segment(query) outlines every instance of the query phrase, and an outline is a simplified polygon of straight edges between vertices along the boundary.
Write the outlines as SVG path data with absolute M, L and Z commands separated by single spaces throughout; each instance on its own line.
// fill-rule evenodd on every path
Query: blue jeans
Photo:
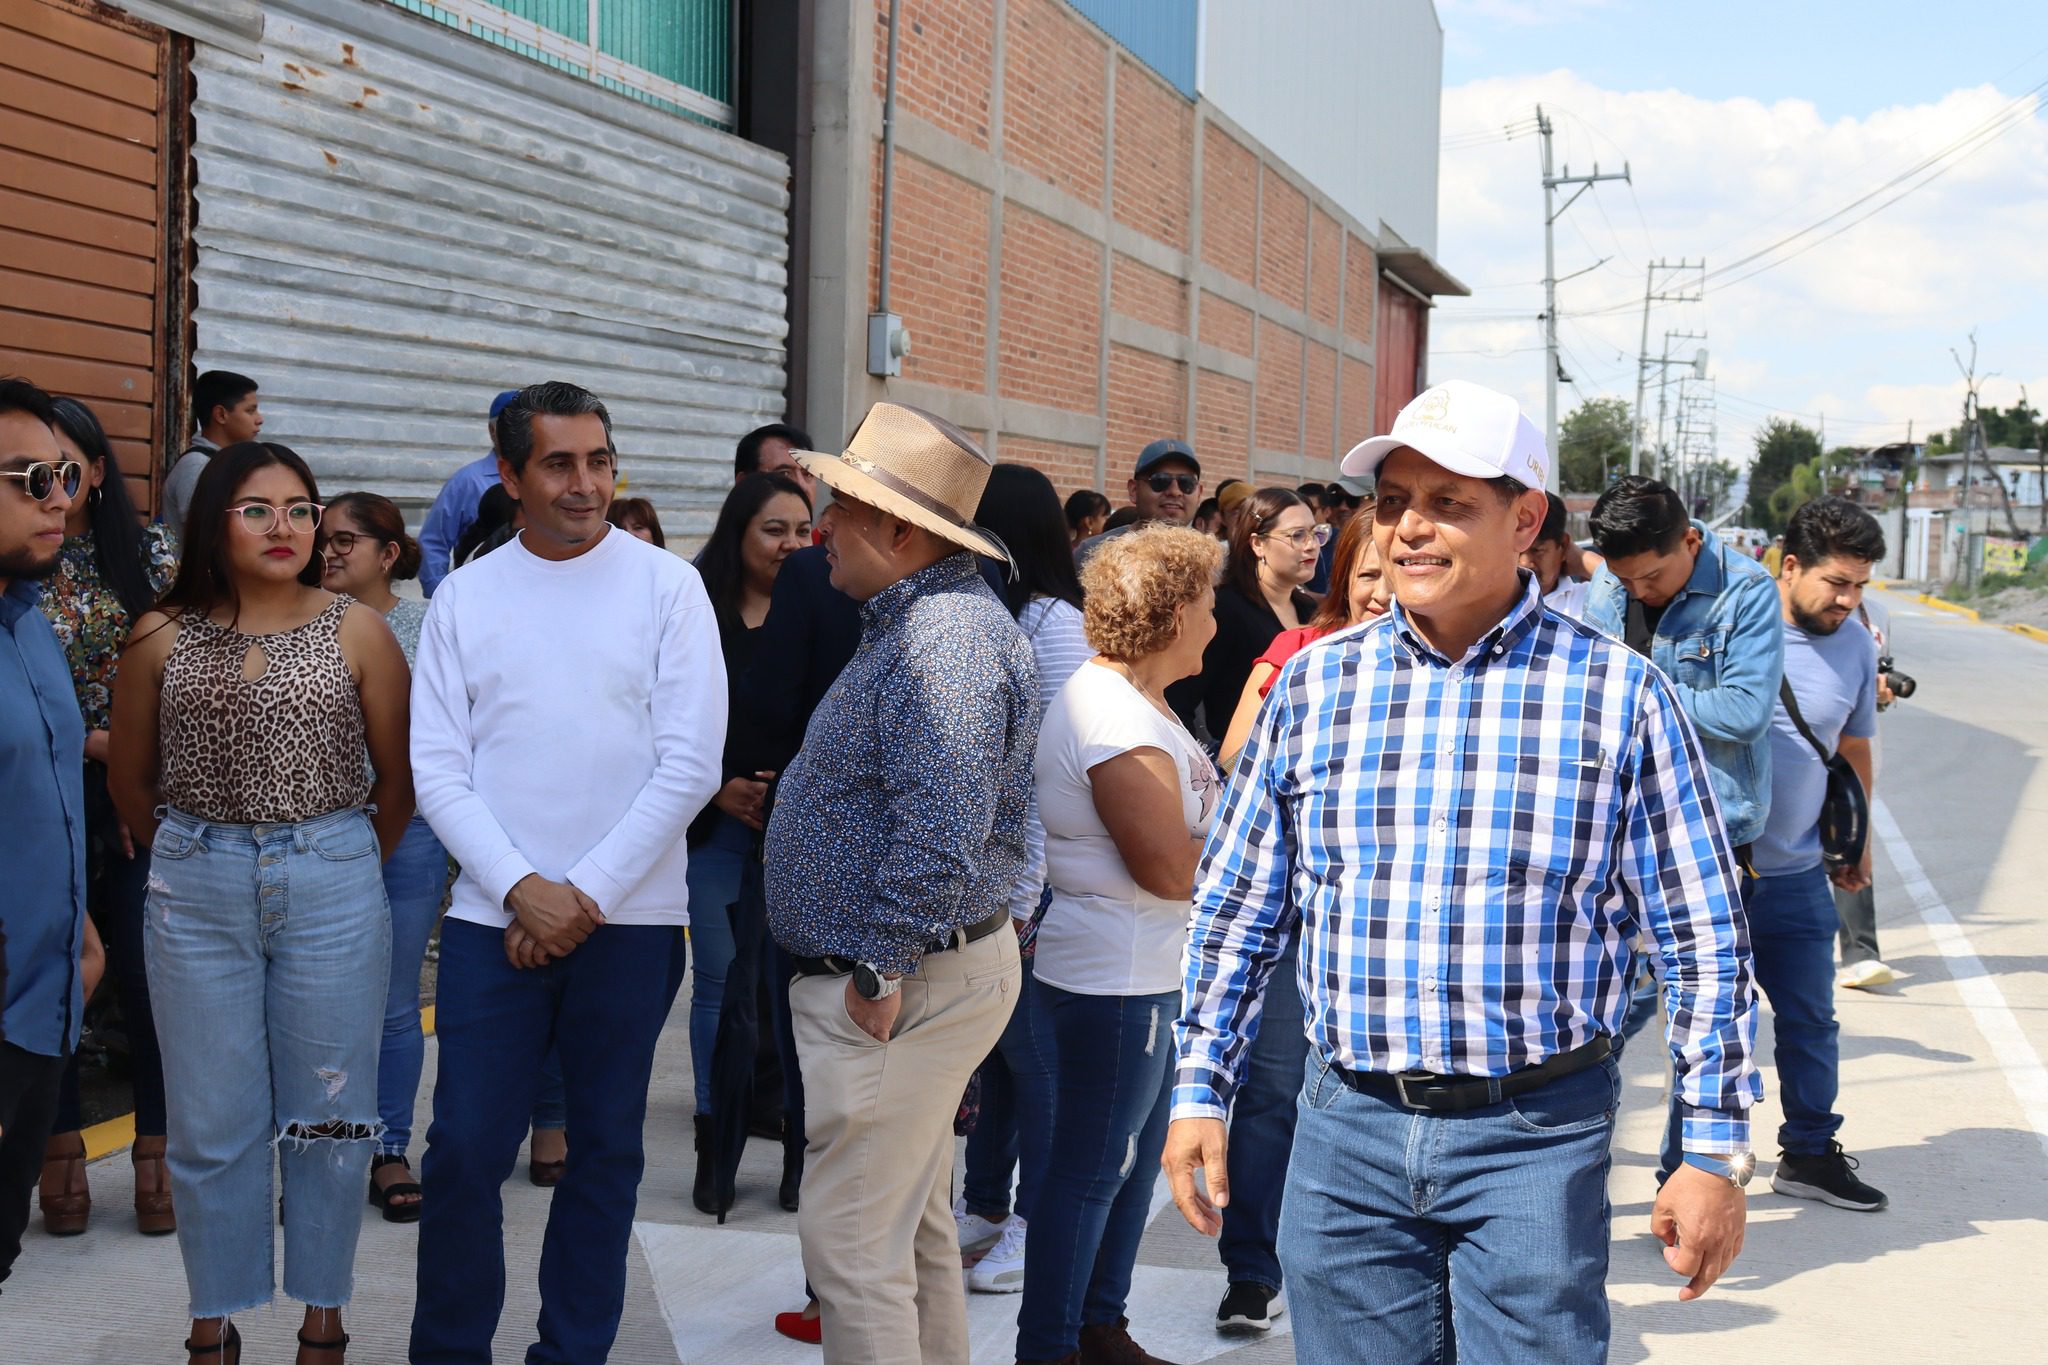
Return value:
M 743 861 L 754 853 L 754 833 L 748 826 L 720 812 L 708 841 L 690 850 L 686 876 L 690 914 L 688 953 L 693 985 L 690 1004 L 689 1037 L 694 1083 L 695 1114 L 711 1113 L 711 1071 L 726 977 L 735 952 L 729 909 L 739 898 Z
M 354 807 L 295 824 L 236 825 L 206 822 L 170 809 L 159 818 L 145 911 L 146 956 L 166 1082 L 169 1170 L 193 1317 L 221 1316 L 270 1303 L 277 1213 L 271 1175 L 274 1146 L 284 1188 L 284 1292 L 308 1305 L 337 1308 L 348 1301 L 369 1164 L 378 1135 L 377 1064 L 391 940 L 376 838 L 365 812 Z
M 1171 1028 L 1181 1006 L 1178 992 L 1138 996 L 1077 995 L 1038 982 L 1056 1045 L 1056 1125 L 1045 1179 L 1031 1220 L 1016 1353 L 1019 1359 L 1057 1359 L 1077 1350 L 1081 1326 L 1115 1322 L 1124 1315 L 1137 1251 L 1145 1229 L 1167 1125 L 1174 1047 Z
M 378 1105 L 384 1129 L 379 1151 L 404 1156 L 410 1145 L 415 1097 L 423 1068 L 424 1040 L 420 1017 L 420 981 L 423 959 L 448 886 L 449 864 L 445 850 L 423 817 L 416 814 L 383 869 L 384 891 L 391 910 L 391 957 L 378 1076 Z
M 541 1254 L 539 1340 L 526 1353 L 528 1365 L 575 1365 L 607 1359 L 622 1313 L 629 1239 L 644 1162 L 642 1132 L 655 1045 L 673 998 L 669 974 L 680 927 L 607 924 L 567 956 L 536 969 L 518 970 L 507 961 L 497 928 L 451 919 L 443 925 L 437 1020 L 440 1049 L 432 1123 L 421 1168 L 423 1195 L 410 1359 L 416 1365 L 489 1365 L 505 1284 L 501 1186 L 517 1161 L 551 1040 L 561 1057 L 567 1109 L 568 1166 L 553 1195 Z
M 1796 1155 L 1816 1155 L 1827 1151 L 1844 1121 L 1834 1110 L 1839 1084 L 1839 1031 L 1834 1012 L 1834 952 L 1840 921 L 1832 887 L 1821 864 L 1802 872 L 1742 879 L 1757 983 L 1772 1012 L 1779 1098 L 1784 1120 L 1777 1134 L 1781 1150 Z M 1674 1094 L 1660 1158 L 1661 1173 L 1668 1176 L 1682 1158 L 1679 1115 Z
M 1035 983 L 1033 958 L 1023 957 L 1017 1004 L 994 1051 L 980 1068 L 982 1087 L 980 1115 L 967 1144 L 962 1192 L 966 1210 L 998 1222 L 1011 1211 L 1011 1176 L 1017 1171 L 1015 1213 L 1029 1222 L 1050 1159 L 1056 1102 L 1054 1045 L 1045 1008 Z
M 1605 1362 L 1611 1329 L 1606 1294 L 1610 1220 L 1606 1189 L 1613 1122 L 1621 1090 L 1619 1066 L 1612 1058 L 1505 1102 L 1456 1114 L 1413 1112 L 1387 1098 L 1353 1091 L 1320 1057 L 1307 1064 L 1280 1233 L 1280 1256 L 1292 1287 L 1294 1348 L 1299 1365 L 1455 1361 L 1567 1361 L 1587 1365 Z
M 1285 1183 L 1294 1138 L 1300 1081 L 1308 1053 L 1305 1012 L 1297 981 L 1298 936 L 1294 937 L 1275 966 L 1264 996 L 1259 1030 L 1250 1050 L 1246 1075 L 1234 1098 L 1227 1157 L 1231 1199 L 1225 1210 L 1217 1247 L 1230 1282 L 1252 1281 L 1278 1291 L 1284 1279 L 1276 1247 Z

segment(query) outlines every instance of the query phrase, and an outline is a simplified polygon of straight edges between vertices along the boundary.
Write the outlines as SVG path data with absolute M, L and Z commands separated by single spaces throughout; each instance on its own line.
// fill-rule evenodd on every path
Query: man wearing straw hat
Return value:
M 822 1307 L 824 1357 L 835 1365 L 968 1359 L 965 1301 L 950 1201 L 953 1114 L 969 1076 L 998 1040 L 1016 1000 L 1020 968 L 1006 900 L 1025 859 L 1024 820 L 1036 739 L 1038 685 L 1030 647 L 977 569 L 975 554 L 1008 561 L 1004 546 L 972 524 L 992 463 L 965 432 L 926 412 L 885 401 L 874 405 L 843 455 L 797 452 L 798 462 L 835 494 L 820 520 L 833 585 L 861 603 L 862 643 L 814 714 L 801 751 L 786 769 L 766 837 L 766 893 L 771 931 L 797 965 L 789 998 L 806 1091 L 807 1159 L 799 1227 L 806 1273 Z

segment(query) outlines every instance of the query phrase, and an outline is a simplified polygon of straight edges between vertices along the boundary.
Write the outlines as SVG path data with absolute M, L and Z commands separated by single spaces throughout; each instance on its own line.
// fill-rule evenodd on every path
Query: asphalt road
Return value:
M 1664 1080 L 1656 1048 L 1633 1048 L 1611 1189 L 1615 1232 L 1610 1277 L 1616 1362 L 2048 1362 L 2048 1311 L 2041 1307 L 2048 1242 L 2048 924 L 2042 910 L 2048 867 L 2048 646 L 1888 595 L 1898 664 L 1922 681 L 1917 697 L 1882 717 L 1877 876 L 1882 951 L 1902 979 L 1882 992 L 1841 992 L 1844 1142 L 1893 1204 L 1886 1212 L 1856 1215 L 1768 1192 L 1777 1118 L 1765 1023 L 1766 1101 L 1756 1123 L 1761 1164 L 1744 1255 L 1707 1299 L 1684 1305 L 1647 1229 Z M 811 1363 L 819 1354 L 769 1334 L 769 1315 L 801 1301 L 794 1218 L 773 1208 L 778 1149 L 757 1141 L 742 1172 L 742 1203 L 722 1229 L 690 1210 L 686 1014 L 679 1000 L 658 1058 L 625 1320 L 614 1362 Z M 128 1165 L 119 1155 L 95 1165 L 96 1224 L 87 1236 L 55 1242 L 34 1231 L 0 1302 L 0 1362 L 17 1365 L 173 1359 L 183 1334 L 183 1281 L 173 1241 L 141 1239 L 124 1216 Z M 1167 1359 L 1272 1364 L 1294 1358 L 1285 1334 L 1246 1346 L 1219 1341 L 1207 1327 L 1223 1287 L 1212 1249 L 1163 1207 L 1143 1245 L 1133 1312 L 1138 1338 Z M 382 1224 L 367 1208 L 349 1325 L 356 1362 L 402 1361 L 411 1305 L 413 1229 Z M 510 1281 L 499 1359 L 521 1359 L 536 1306 L 532 1281 L 547 1197 L 517 1176 L 506 1188 Z M 1017 1299 L 974 1296 L 975 1362 L 1008 1361 Z M 240 1319 L 251 1360 L 287 1359 L 297 1312 L 285 1305 Z M 423 1130 L 432 1078 L 431 1055 L 416 1127 Z

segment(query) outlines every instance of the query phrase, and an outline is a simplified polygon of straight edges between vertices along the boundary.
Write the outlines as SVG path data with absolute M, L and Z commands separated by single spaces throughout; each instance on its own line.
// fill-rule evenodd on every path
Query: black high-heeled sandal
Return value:
M 405 1169 L 407 1174 L 411 1174 L 406 1157 L 400 1154 L 380 1154 L 372 1160 L 367 1202 L 380 1208 L 384 1221 L 401 1224 L 417 1222 L 421 1214 L 421 1185 L 410 1180 L 381 1185 L 377 1182 L 376 1173 L 380 1168 L 395 1164 Z
M 240 1365 L 241 1353 L 241 1339 L 238 1331 L 231 1321 L 226 1321 L 219 1339 L 215 1343 L 200 1345 L 187 1338 L 183 1345 L 189 1356 L 221 1356 L 220 1365 Z
M 309 1340 L 302 1330 L 297 1335 L 297 1340 L 302 1351 L 331 1351 L 344 1354 L 351 1339 L 347 1333 L 342 1333 L 335 1339 L 324 1341 Z

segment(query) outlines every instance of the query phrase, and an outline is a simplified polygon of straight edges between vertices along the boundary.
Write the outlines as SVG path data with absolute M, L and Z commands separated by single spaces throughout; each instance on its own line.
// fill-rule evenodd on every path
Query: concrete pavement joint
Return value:
M 2006 999 L 1916 857 L 1882 798 L 1871 801 L 1872 824 L 1884 843 L 1903 886 L 1919 908 L 1936 948 L 1940 951 L 1979 1030 L 1990 1045 L 2027 1120 L 2048 1155 L 2048 1070 L 2025 1036 Z

